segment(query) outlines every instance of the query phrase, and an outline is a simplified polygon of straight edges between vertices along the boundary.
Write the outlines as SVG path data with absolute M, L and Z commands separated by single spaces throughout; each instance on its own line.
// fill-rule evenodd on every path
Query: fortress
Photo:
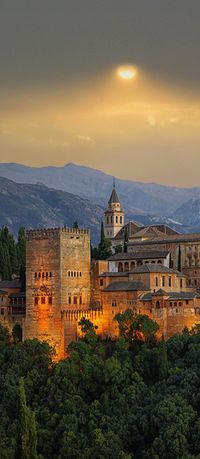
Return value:
M 79 322 L 82 317 L 90 319 L 97 327 L 97 333 L 104 337 L 109 336 L 115 339 L 118 335 L 117 323 L 113 320 L 116 314 L 130 308 L 137 314 L 145 314 L 158 323 L 160 328 L 160 334 L 168 338 L 175 333 L 181 333 L 185 326 L 189 328 L 200 322 L 200 234 L 180 234 L 165 225 L 143 227 L 134 222 L 124 223 L 124 213 L 114 186 L 105 213 L 104 225 L 106 238 L 110 239 L 114 254 L 107 260 L 91 261 L 90 248 L 90 230 L 75 228 L 60 228 L 33 230 L 27 231 L 26 270 L 26 295 L 21 291 L 16 281 L 0 282 L 1 321 L 11 328 L 17 323 L 21 324 L 23 332 L 23 339 L 37 338 L 42 341 L 46 341 L 55 348 L 56 360 L 65 357 L 69 343 L 77 338 L 81 333 Z

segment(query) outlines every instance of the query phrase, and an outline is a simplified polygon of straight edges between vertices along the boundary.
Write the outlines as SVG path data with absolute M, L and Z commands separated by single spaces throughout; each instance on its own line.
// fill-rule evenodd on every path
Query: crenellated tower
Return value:
M 66 311 L 74 313 L 80 311 L 84 311 L 88 309 L 90 304 L 90 234 L 88 230 L 76 228 L 55 228 L 53 229 L 27 230 L 26 259 L 26 317 L 24 329 L 24 339 L 28 339 L 37 338 L 42 341 L 46 341 L 55 348 L 57 359 L 64 357 L 68 345 L 75 332 L 75 324 L 73 324 L 74 331 L 68 329 L 64 330 L 63 317 Z
M 115 184 L 115 179 L 113 179 L 113 189 L 110 198 L 108 202 L 108 206 L 104 213 L 105 218 L 104 222 L 105 238 L 110 239 L 114 238 L 119 231 L 124 225 L 124 212 L 121 206 L 121 204 L 116 191 Z

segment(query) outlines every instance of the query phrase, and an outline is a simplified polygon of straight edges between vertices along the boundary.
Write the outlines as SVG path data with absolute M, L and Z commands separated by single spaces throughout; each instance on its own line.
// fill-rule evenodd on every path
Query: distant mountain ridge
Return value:
M 58 226 L 65 224 L 71 227 L 76 219 L 81 226 L 90 227 L 92 231 L 92 236 L 95 243 L 99 240 L 99 231 L 100 223 L 112 189 L 112 176 L 97 170 L 70 163 L 63 167 L 49 167 L 35 168 L 12 163 L 4 164 L 0 162 L 0 225 L 7 224 L 15 233 L 20 225 L 27 227 Z M 133 220 L 145 226 L 165 223 L 180 232 L 200 232 L 200 188 L 178 188 L 148 183 L 133 182 L 117 179 L 116 185 L 118 194 L 126 215 L 126 221 Z
M 43 184 L 51 188 L 57 189 L 81 196 L 82 198 L 92 200 L 99 205 L 106 206 L 112 187 L 112 176 L 101 171 L 87 167 L 69 163 L 62 167 L 55 167 L 51 166 L 45 167 L 31 167 L 13 163 L 0 163 L 0 176 L 13 180 L 19 183 Z M 140 214 L 151 214 L 161 216 L 167 216 L 171 215 L 185 202 L 191 199 L 200 199 L 200 188 L 196 187 L 192 188 L 182 188 L 166 186 L 153 183 L 143 183 L 141 182 L 117 179 L 116 184 L 117 190 L 123 206 L 127 214 L 135 215 Z
M 90 227 L 94 243 L 99 240 L 100 224 L 103 212 L 103 208 L 88 200 L 79 197 L 69 193 L 58 190 L 51 189 L 43 185 L 20 184 L 5 178 L 0 177 L 0 227 L 4 225 L 8 226 L 16 236 L 19 227 L 23 226 L 27 229 L 34 228 L 68 226 L 72 226 L 76 220 L 81 227 Z

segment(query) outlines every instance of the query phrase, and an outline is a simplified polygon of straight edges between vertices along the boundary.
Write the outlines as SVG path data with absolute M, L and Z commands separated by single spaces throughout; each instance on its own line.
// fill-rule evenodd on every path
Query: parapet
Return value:
M 61 227 L 57 227 L 59 228 L 47 228 L 35 229 L 27 230 L 26 233 L 26 240 L 31 240 L 36 239 L 36 240 L 53 238 L 64 233 L 80 235 L 89 234 L 90 230 L 89 229 L 75 228 Z
M 76 228 L 63 227 L 62 229 L 61 227 L 61 231 L 64 233 L 65 231 L 65 233 L 80 234 L 89 234 L 90 231 L 88 230 L 90 229 Z

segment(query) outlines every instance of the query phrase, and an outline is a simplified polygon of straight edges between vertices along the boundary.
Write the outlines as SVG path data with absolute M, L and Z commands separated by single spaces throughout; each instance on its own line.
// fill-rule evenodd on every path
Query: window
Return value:
M 120 224 L 122 224 L 122 216 L 120 216 Z
M 165 276 L 162 276 L 162 285 L 164 288 L 165 284 Z
M 41 304 L 45 304 L 46 300 L 45 297 L 41 297 Z
M 155 282 L 157 288 L 158 286 L 158 277 L 156 275 Z
M 68 277 L 70 277 L 70 271 L 68 271 Z
M 82 273 L 80 271 L 79 275 L 80 273 L 80 277 L 82 277 Z
M 46 272 L 46 278 L 48 278 L 48 272 Z
M 107 217 L 107 224 L 109 224 L 109 217 Z
M 183 306 L 182 305 L 181 301 L 180 303 L 179 301 L 179 307 Z
M 104 284 L 104 283 L 103 279 L 100 279 L 100 286 L 103 286 Z
M 35 305 L 38 305 L 39 304 L 39 300 L 38 297 L 35 297 Z
M 76 272 L 74 272 L 74 277 L 76 277 Z
M 188 282 L 189 286 L 193 285 L 192 284 L 191 280 L 190 278 Z
M 74 296 L 73 303 L 75 305 L 77 305 L 77 296 Z
M 171 277 L 169 277 L 169 287 L 171 287 L 172 282 L 171 281 Z
M 82 305 L 82 296 L 80 296 L 79 300 L 79 304 Z
M 68 304 L 71 305 L 71 296 L 69 294 L 68 299 Z
M 171 303 L 173 302 L 170 302 L 170 306 L 171 308 L 173 304 Z
M 73 277 L 73 272 L 71 270 L 71 277 Z
M 52 304 L 52 298 L 53 297 L 49 296 L 48 301 L 49 304 Z
M 184 287 L 183 286 L 183 279 L 180 279 L 180 288 Z
M 49 277 L 52 277 L 52 272 L 49 272 Z
M 186 300 L 186 305 L 190 304 L 189 303 L 189 300 Z
M 116 223 L 118 223 L 118 216 L 116 216 Z
M 37 278 L 37 272 L 35 272 L 35 278 Z
M 113 223 L 113 219 L 111 215 L 110 219 L 111 223 Z
M 117 305 L 116 300 L 113 300 L 112 303 L 112 307 L 116 307 Z
M 4 308 L 1 308 L 1 315 L 4 315 Z
M 44 278 L 44 272 L 42 272 L 42 278 Z
M 197 286 L 197 280 L 195 278 L 194 283 L 194 285 Z
M 39 271 L 38 275 L 39 279 L 41 277 L 41 273 Z

